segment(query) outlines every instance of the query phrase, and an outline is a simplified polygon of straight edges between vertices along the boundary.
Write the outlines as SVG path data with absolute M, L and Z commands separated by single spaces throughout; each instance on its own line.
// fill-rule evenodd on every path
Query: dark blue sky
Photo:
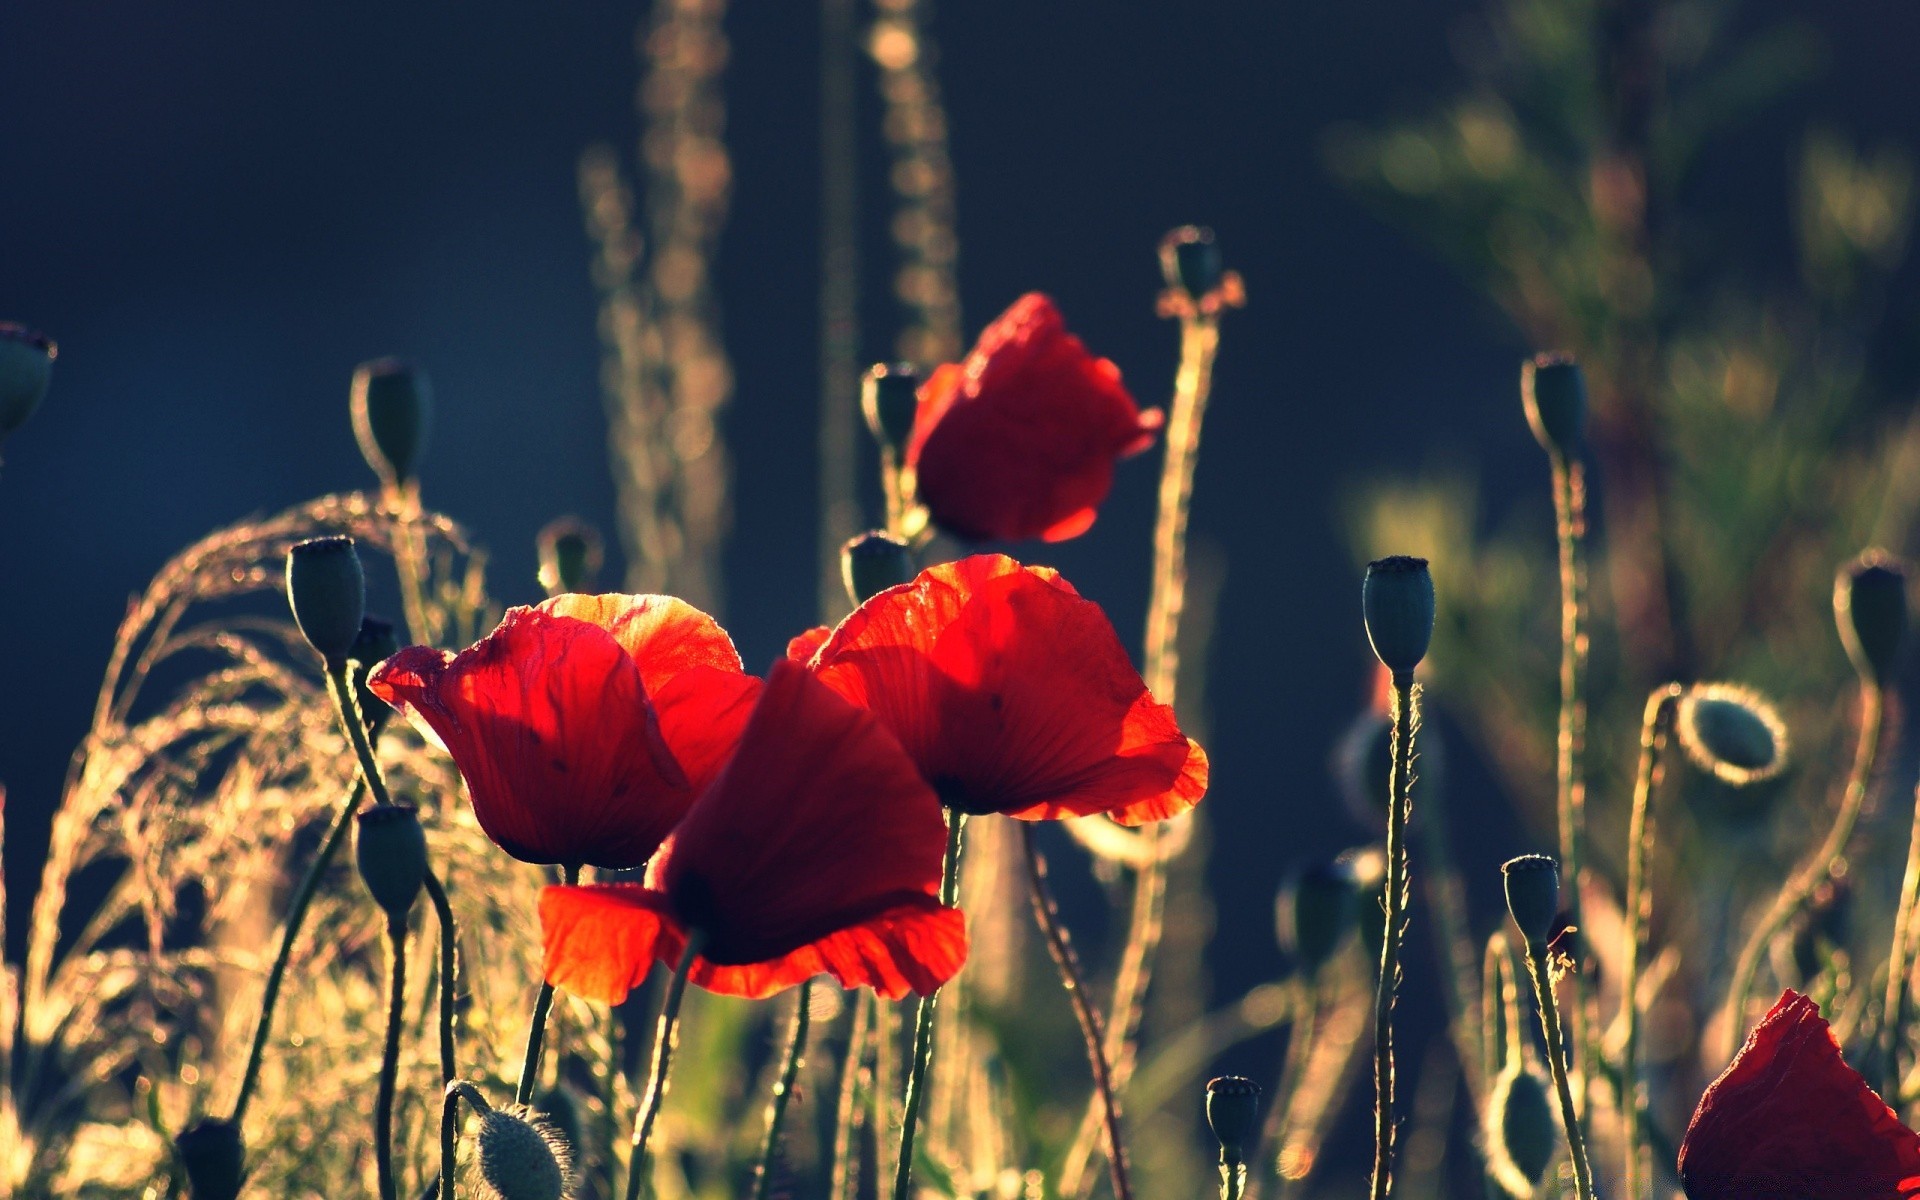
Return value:
M 552 515 L 575 510 L 611 529 L 588 252 L 573 188 L 577 154 L 593 141 L 632 146 L 636 5 L 142 3 L 71 0 L 12 5 L 0 44 L 0 315 L 47 329 L 62 345 L 49 404 L 7 447 L 0 491 L 0 779 L 9 787 L 9 876 L 24 884 L 125 603 L 175 549 L 233 518 L 368 482 L 345 417 L 353 364 L 389 352 L 413 357 L 432 372 L 440 405 L 423 473 L 428 502 L 466 522 L 493 548 L 495 594 L 508 603 L 535 600 L 531 537 Z M 1446 34 L 1476 2 L 1316 4 L 947 0 L 937 22 L 959 184 L 962 289 L 969 335 L 1024 290 L 1050 291 L 1091 348 L 1117 359 L 1143 403 L 1163 403 L 1174 360 L 1174 331 L 1153 316 L 1155 240 L 1171 224 L 1209 222 L 1249 284 L 1250 307 L 1230 318 L 1197 491 L 1194 535 L 1226 549 L 1230 569 L 1212 664 L 1218 895 L 1224 908 L 1263 912 L 1287 855 L 1357 841 L 1325 783 L 1326 749 L 1364 690 L 1357 575 L 1335 529 L 1341 487 L 1459 452 L 1491 464 L 1498 491 L 1544 490 L 1544 469 L 1520 419 L 1514 377 L 1524 346 L 1496 312 L 1326 178 L 1317 149 L 1329 124 L 1417 111 L 1459 81 Z M 812 5 L 736 3 L 728 97 L 737 182 L 718 274 L 739 387 L 726 427 L 740 477 L 727 620 L 751 665 L 765 664 L 809 618 L 814 602 L 811 446 L 816 384 L 816 35 Z M 1877 0 L 1842 6 L 1768 4 L 1826 27 L 1834 69 L 1778 122 L 1719 148 L 1718 187 L 1751 190 L 1751 240 L 1784 244 L 1787 147 L 1808 114 L 1880 137 L 1920 143 L 1910 59 L 1920 21 L 1906 5 Z M 1138 637 L 1156 456 L 1125 464 L 1115 496 L 1090 536 L 1044 553 Z M 1243 987 L 1276 961 L 1263 944 L 1221 973 Z M 885 353 L 893 313 L 868 304 L 868 352 Z M 886 264 L 869 261 L 868 297 L 879 297 Z M 877 222 L 883 195 L 870 186 L 862 199 Z M 1487 846 L 1488 864 L 1527 847 Z

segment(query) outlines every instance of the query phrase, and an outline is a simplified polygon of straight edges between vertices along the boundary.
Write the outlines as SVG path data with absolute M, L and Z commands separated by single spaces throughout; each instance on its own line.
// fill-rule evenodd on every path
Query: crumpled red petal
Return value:
M 1111 487 L 1114 461 L 1147 448 L 1162 420 L 1158 411 L 1143 414 L 1123 385 L 1116 365 L 1088 353 L 1080 340 L 1067 332 L 1051 299 L 1035 292 L 1021 298 L 985 330 L 963 364 L 940 366 L 925 383 L 906 462 L 914 471 L 919 496 L 936 523 L 955 535 L 974 540 L 1040 538 L 1056 542 L 1086 532 Z
M 1788 989 L 1760 1023 L 1725 1072 L 1706 1090 L 1693 1116 L 1680 1151 L 1678 1167 L 1689 1200 L 1899 1200 L 1920 1193 L 1920 1136 L 1907 1129 L 1860 1075 L 1844 1062 L 1837 1040 L 1811 1000 Z
M 832 631 L 829 627 L 819 626 L 808 630 L 790 639 L 786 652 L 786 657 L 802 664 L 808 663 L 830 636 Z

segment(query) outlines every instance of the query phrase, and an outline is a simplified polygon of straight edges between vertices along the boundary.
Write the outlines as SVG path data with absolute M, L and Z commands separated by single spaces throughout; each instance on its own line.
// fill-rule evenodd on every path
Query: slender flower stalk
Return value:
M 1727 1002 L 1726 1025 L 1718 1057 L 1730 1058 L 1744 1031 L 1751 992 L 1760 962 L 1771 942 L 1801 910 L 1815 891 L 1832 876 L 1845 854 L 1871 786 L 1884 719 L 1884 692 L 1877 683 L 1863 678 L 1860 691 L 1858 739 L 1846 786 L 1832 828 L 1813 856 L 1788 880 L 1748 939 L 1737 962 Z
M 860 1114 L 865 1110 L 859 1101 L 867 1047 L 877 1002 L 871 992 L 863 989 L 856 995 L 842 1069 L 836 1114 L 834 1151 L 829 1200 L 856 1200 L 860 1175 L 858 1159 Z
M 1557 736 L 1556 787 L 1560 858 L 1568 884 L 1564 896 L 1569 923 L 1582 929 L 1580 888 L 1585 832 L 1585 750 L 1587 710 L 1585 691 L 1589 650 L 1587 584 L 1587 502 L 1585 466 L 1579 459 L 1551 450 L 1561 597 L 1560 705 Z M 1573 1071 L 1581 1082 L 1580 1095 L 1587 1096 L 1586 1071 L 1591 1048 L 1588 1044 L 1588 987 L 1584 973 L 1575 971 L 1570 1023 L 1574 1050 Z
M 1643 1134 L 1647 1096 L 1639 1068 L 1640 1019 L 1638 996 L 1641 955 L 1652 905 L 1646 863 L 1655 841 L 1652 799 L 1662 782 L 1664 753 L 1677 704 L 1685 690 L 1672 682 L 1652 691 L 1645 705 L 1629 832 L 1625 953 L 1621 987 L 1621 1014 L 1623 1030 L 1621 1103 L 1624 1156 L 1623 1193 L 1631 1199 L 1641 1196 Z
M 1321 1022 L 1320 1011 L 1327 988 L 1317 974 L 1305 982 L 1296 1000 L 1284 1061 L 1261 1133 L 1259 1144 L 1251 1157 L 1257 1163 L 1270 1163 L 1283 1188 L 1286 1184 L 1280 1160 L 1289 1130 L 1288 1121 L 1293 1099 L 1300 1086 L 1311 1061 Z
M 1384 931 L 1374 1007 L 1375 1157 L 1370 1188 L 1371 1200 L 1385 1200 L 1390 1193 L 1395 1137 L 1395 1073 L 1392 1013 L 1400 971 L 1399 954 L 1408 899 L 1409 875 L 1406 846 L 1414 736 L 1418 727 L 1418 687 L 1412 681 L 1411 671 L 1395 672 L 1393 680 L 1391 803 L 1388 823 Z
M 386 927 L 389 957 L 388 1004 L 384 1045 L 378 1083 L 375 1116 L 375 1150 L 378 1187 L 381 1200 L 398 1200 L 392 1159 L 393 1110 L 397 1081 L 398 1062 L 404 1013 L 407 929 L 404 920 L 390 915 Z
M 1088 995 L 1084 976 L 1049 887 L 1045 860 L 1037 848 L 1033 824 L 1020 824 L 1031 900 L 1035 917 L 1050 954 L 1059 972 L 1085 1040 L 1095 1093 L 1103 1106 L 1110 1178 L 1115 1200 L 1133 1200 L 1119 1108 L 1104 1047 L 1105 1037 L 1099 1012 Z M 1239 1163 L 1235 1173 L 1244 1182 L 1244 1163 Z
M 1527 958 L 1546 1044 L 1546 1052 L 1559 1103 L 1562 1122 L 1568 1140 L 1577 1200 L 1594 1200 L 1592 1174 L 1583 1133 L 1576 1115 L 1567 1062 L 1566 1045 L 1554 992 L 1548 946 L 1544 943 L 1529 938 Z
M 438 1013 L 439 1053 L 443 1086 L 454 1081 L 457 1074 L 456 1010 L 457 988 L 457 929 L 447 893 L 435 873 L 429 870 L 424 878 L 423 885 L 434 908 L 439 930 L 439 977 Z
M 1916 904 L 1920 899 L 1920 790 L 1916 790 L 1913 822 L 1888 967 L 1886 996 L 1881 1033 L 1880 1059 L 1883 1072 L 1881 1094 L 1897 1104 L 1901 1071 L 1901 1058 L 1907 1049 L 1905 1035 L 1911 999 L 1909 981 L 1912 963 L 1909 957 L 1913 941 Z
M 556 990 L 551 982 L 543 980 L 537 996 L 527 1035 L 522 1071 L 516 1090 L 516 1104 L 527 1105 L 531 1103 L 534 1090 L 538 1083 L 545 1034 Z M 580 867 L 571 864 L 562 868 L 563 881 L 568 887 L 578 884 Z
M 779 1152 L 783 1122 L 790 1098 L 803 1064 L 811 1017 L 810 1009 L 812 980 L 802 983 L 796 991 L 796 1006 L 781 1074 L 775 1084 L 768 1110 L 767 1128 L 762 1156 L 756 1175 L 753 1194 L 754 1200 L 768 1200 Z
M 661 1009 L 648 1085 L 634 1131 L 624 1200 L 638 1200 L 650 1180 L 649 1140 L 667 1088 L 673 1052 L 677 1037 L 677 1024 L 692 965 L 703 940 L 697 930 L 691 932 L 673 974 Z
M 935 1007 L 939 994 L 937 990 L 920 998 L 916 1014 L 912 1062 L 907 1083 L 892 1200 L 909 1200 L 916 1126 L 927 1088 L 927 1072 L 932 1053 Z M 965 814 L 956 809 L 947 809 L 948 838 L 943 869 L 940 898 L 941 905 L 952 907 L 957 899 L 959 862 Z

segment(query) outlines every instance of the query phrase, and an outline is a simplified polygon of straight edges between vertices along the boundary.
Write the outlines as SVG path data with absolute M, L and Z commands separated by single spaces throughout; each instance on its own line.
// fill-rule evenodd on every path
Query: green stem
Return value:
M 1390 809 L 1387 836 L 1387 879 L 1380 973 L 1376 982 L 1374 1016 L 1374 1076 L 1376 1096 L 1375 1127 L 1376 1149 L 1370 1192 L 1371 1200 L 1385 1200 L 1390 1195 L 1395 1133 L 1394 1103 L 1393 1010 L 1400 971 L 1399 958 L 1409 887 L 1406 839 L 1408 825 L 1413 742 L 1418 723 L 1418 688 L 1414 685 L 1411 672 L 1396 672 L 1393 679 L 1393 717 Z
M 1527 950 L 1528 964 L 1545 1037 L 1547 1056 L 1555 1085 L 1572 1161 L 1577 1200 L 1594 1200 L 1592 1175 L 1583 1133 L 1576 1116 L 1566 1061 L 1565 1043 L 1553 989 L 1547 946 L 1543 943 L 1530 943 Z
M 1320 1010 L 1325 988 L 1317 974 L 1306 982 L 1297 999 L 1281 1073 L 1271 1100 L 1254 1161 L 1271 1165 L 1277 1179 L 1285 1180 L 1280 1168 L 1280 1157 L 1288 1135 L 1294 1096 L 1300 1087 L 1313 1052 L 1320 1025 Z
M 676 1038 L 679 1014 L 692 966 L 705 937 L 697 929 L 688 932 L 686 945 L 673 973 L 660 1013 L 649 1083 L 634 1130 L 624 1200 L 638 1200 L 650 1174 L 649 1140 L 666 1092 Z
M 1684 691 L 1678 684 L 1667 684 L 1650 694 L 1644 710 L 1628 843 L 1628 870 L 1625 912 L 1627 927 L 1621 989 L 1621 1011 L 1623 1028 L 1620 1099 L 1623 1126 L 1624 1192 L 1628 1200 L 1637 1200 L 1641 1193 L 1643 1130 L 1647 1100 L 1645 1085 L 1639 1073 L 1639 1003 L 1640 960 L 1652 901 L 1647 876 L 1647 859 L 1655 840 L 1652 799 L 1661 782 L 1664 752 L 1676 705 Z
M 533 1093 L 538 1083 L 544 1039 L 555 994 L 554 984 L 543 979 L 536 1000 L 528 1031 L 523 1062 L 523 1068 L 516 1090 L 516 1104 L 527 1105 L 532 1102 Z M 569 864 L 562 867 L 563 882 L 568 887 L 578 883 L 580 868 L 578 864 Z
M 1908 977 L 1911 966 L 1909 957 L 1916 903 L 1920 898 L 1920 791 L 1916 791 L 1914 817 L 1889 960 L 1886 997 L 1881 1034 L 1881 1063 L 1884 1074 L 1881 1095 L 1897 1106 L 1901 1073 L 1900 1057 L 1906 1047 L 1905 1030 L 1908 1021 L 1909 995 Z
M 1231 1155 L 1223 1148 L 1220 1155 L 1221 1191 L 1222 1200 L 1241 1200 L 1245 1193 L 1248 1173 L 1244 1158 L 1237 1154 Z
M 1585 752 L 1587 709 L 1584 691 L 1589 649 L 1586 558 L 1587 514 L 1584 463 L 1551 454 L 1561 596 L 1560 708 L 1558 721 L 1556 786 L 1560 861 L 1568 886 L 1563 893 L 1570 925 L 1581 930 L 1581 874 L 1585 836 Z M 1587 1027 L 1588 986 L 1583 970 L 1575 975 L 1571 1020 L 1575 1055 L 1573 1071 L 1581 1080 L 1580 1095 L 1586 1096 L 1586 1064 L 1591 1053 Z
M 459 1124 L 458 1103 L 463 1096 L 479 1113 L 491 1112 L 491 1106 L 477 1088 L 465 1081 L 448 1081 L 443 1088 L 443 1107 L 441 1127 L 441 1162 L 438 1184 L 439 1200 L 455 1200 L 455 1181 Z
M 456 1021 L 455 1016 L 457 992 L 457 929 L 448 897 L 437 875 L 430 868 L 424 879 L 424 885 L 436 914 L 439 930 L 439 1052 L 443 1085 L 453 1082 L 457 1073 Z
M 810 1004 L 812 983 L 810 979 L 801 983 L 796 993 L 796 1005 L 785 1059 L 781 1074 L 775 1085 L 769 1106 L 767 1128 L 763 1152 L 755 1180 L 753 1200 L 767 1200 L 776 1164 L 784 1118 L 790 1097 L 803 1064 L 810 1022 Z
M 382 1200 L 396 1200 L 397 1193 L 393 1167 L 393 1114 L 403 1017 L 406 959 L 405 953 L 406 929 L 404 921 L 389 917 L 387 924 L 390 964 L 387 1019 L 375 1114 L 375 1148 L 379 1195 Z
M 293 949 L 321 880 L 345 840 L 354 815 L 366 793 L 366 782 L 363 776 L 356 779 L 292 898 L 274 961 L 268 975 L 248 1056 L 230 1120 L 237 1128 L 243 1124 L 249 1102 L 257 1084 L 277 1004 Z
M 1818 887 L 1829 879 L 1843 858 L 1870 789 L 1877 757 L 1884 713 L 1884 696 L 1880 687 L 1863 680 L 1860 693 L 1860 725 L 1855 755 L 1835 823 L 1813 857 L 1796 873 L 1778 895 L 1746 943 L 1739 958 L 1729 994 L 1726 1025 L 1719 1058 L 1728 1059 L 1744 1033 L 1747 1008 L 1758 967 L 1771 942 L 1799 912 Z
M 864 1109 L 859 1102 L 860 1083 L 867 1045 L 877 1003 L 871 991 L 861 990 L 855 1000 L 842 1072 L 836 1115 L 834 1155 L 829 1195 L 832 1200 L 856 1200 L 860 1175 L 859 1162 L 858 1114 Z
M 372 740 L 360 709 L 348 662 L 343 662 L 336 666 L 330 663 L 326 670 L 327 681 L 340 723 L 345 731 L 360 768 L 362 779 L 370 790 L 376 805 L 387 806 L 392 803 L 379 767 Z
M 1099 1013 L 1088 996 L 1085 981 L 1067 931 L 1060 922 L 1057 908 L 1048 884 L 1045 861 L 1036 847 L 1034 826 L 1029 821 L 1020 824 L 1028 872 L 1029 891 L 1035 918 L 1067 992 L 1085 1041 L 1096 1096 L 1104 1113 L 1110 1178 L 1115 1200 L 1133 1200 L 1119 1106 L 1104 1048 L 1104 1034 Z M 1237 1174 L 1244 1183 L 1245 1164 L 1237 1164 Z
M 912 1063 L 907 1085 L 892 1200 L 909 1200 L 916 1127 L 926 1088 L 926 1075 L 932 1052 L 935 1006 L 938 996 L 938 989 L 932 994 L 922 997 L 917 1008 Z M 941 904 L 952 906 L 957 898 L 959 856 L 965 815 L 954 808 L 946 811 L 948 831 L 940 895 Z

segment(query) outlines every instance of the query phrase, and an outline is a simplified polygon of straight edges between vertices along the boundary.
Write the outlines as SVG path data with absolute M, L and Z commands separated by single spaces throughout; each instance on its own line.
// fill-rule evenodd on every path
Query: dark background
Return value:
M 15 912 L 23 912 L 69 752 L 83 735 L 116 620 L 166 557 L 216 525 L 370 481 L 346 421 L 347 380 L 357 361 L 393 352 L 429 368 L 439 404 L 424 474 L 427 503 L 464 521 L 492 546 L 494 594 L 509 604 L 536 600 L 532 536 L 552 516 L 574 510 L 612 531 L 589 257 L 573 186 L 578 153 L 599 140 L 632 149 L 637 5 L 149 4 L 124 1 L 10 4 L 0 38 L 0 313 L 54 334 L 62 350 L 47 406 L 7 447 L 0 491 L 0 772 L 10 797 L 6 864 Z M 1463 456 L 1484 465 L 1494 505 L 1531 504 L 1547 545 L 1544 462 L 1521 421 L 1514 380 L 1525 346 L 1495 310 L 1327 178 L 1319 150 L 1329 125 L 1416 113 L 1460 86 L 1448 36 L 1476 2 L 1313 4 L 947 0 L 935 22 L 957 174 L 967 336 L 1026 289 L 1050 291 L 1090 347 L 1119 361 L 1142 403 L 1164 403 L 1174 362 L 1174 329 L 1153 315 L 1156 239 L 1175 223 L 1213 224 L 1251 302 L 1228 320 L 1195 500 L 1194 537 L 1225 552 L 1228 574 L 1210 666 L 1215 891 L 1226 939 L 1211 963 L 1222 995 L 1270 976 L 1280 960 L 1266 933 L 1271 891 L 1288 861 L 1362 840 L 1327 782 L 1327 749 L 1367 688 L 1356 568 L 1337 528 L 1340 496 L 1363 479 Z M 818 39 L 812 5 L 736 3 L 727 87 L 736 188 L 717 273 L 739 388 L 725 427 L 740 480 L 725 619 L 753 668 L 813 618 Z M 1920 145 L 1912 48 L 1920 42 L 1920 11 L 1887 1 L 1754 5 L 1750 22 L 1793 16 L 1819 32 L 1830 58 L 1824 79 L 1712 151 L 1699 183 L 1737 201 L 1727 245 L 1763 268 L 1790 266 L 1790 157 L 1809 118 L 1879 141 Z M 1095 530 L 1075 543 L 1022 552 L 1058 565 L 1135 640 L 1144 605 L 1156 454 L 1127 464 Z M 884 297 L 888 263 L 867 257 L 866 354 L 885 357 L 898 317 Z M 1465 861 L 1484 899 L 1497 861 L 1532 846 L 1463 836 Z M 863 203 L 875 230 L 885 218 L 877 140 L 868 132 Z

